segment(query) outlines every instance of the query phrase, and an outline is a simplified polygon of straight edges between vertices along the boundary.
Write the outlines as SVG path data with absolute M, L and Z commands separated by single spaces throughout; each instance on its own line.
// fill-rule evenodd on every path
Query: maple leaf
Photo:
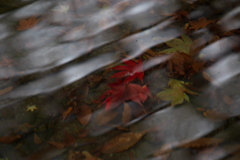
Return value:
M 214 20 L 207 20 L 206 18 L 202 17 L 198 19 L 199 20 L 189 22 L 189 24 L 192 26 L 188 28 L 190 29 L 194 29 L 194 31 L 196 31 L 202 28 L 204 28 L 210 24 L 214 22 Z
M 133 101 L 137 103 L 142 106 L 142 103 L 144 103 L 148 97 L 152 97 L 152 96 L 149 89 L 145 86 L 141 86 L 137 84 L 131 83 L 125 84 L 121 81 L 118 82 L 109 84 L 109 88 L 110 86 L 111 90 L 105 92 L 104 95 L 109 95 L 102 104 L 106 104 L 105 108 L 108 109 L 116 107 L 122 103 L 129 100 Z
M 191 45 L 192 45 L 193 41 L 186 35 L 181 35 L 181 38 L 183 39 L 176 38 L 166 42 L 165 43 L 170 47 L 172 48 L 161 51 L 161 53 L 171 54 L 177 52 L 182 52 L 186 54 L 189 54 Z
M 118 72 L 112 75 L 111 78 L 121 79 L 122 78 L 127 77 L 124 79 L 124 83 L 128 83 L 136 79 L 137 78 L 142 81 L 143 81 L 144 74 L 143 69 L 142 62 L 143 61 L 139 60 L 135 63 L 136 62 L 129 60 L 131 61 L 128 61 L 122 62 L 126 65 L 122 66 L 118 66 L 111 68 L 114 70 L 118 70 L 121 72 Z
M 185 100 L 189 102 L 190 102 L 189 98 L 187 94 L 187 93 L 193 95 L 197 95 L 199 94 L 188 89 L 183 85 L 188 84 L 186 83 L 185 82 L 173 79 L 170 79 L 168 86 L 171 88 L 163 89 L 165 90 L 160 92 L 156 95 L 162 100 L 167 101 L 171 101 L 171 104 L 172 106 L 183 103 L 184 99 Z
M 20 31 L 26 30 L 34 27 L 40 20 L 39 18 L 38 20 L 36 16 L 35 16 L 33 17 L 32 17 L 20 20 L 19 23 L 18 27 L 17 25 L 17 30 Z
M 33 106 L 27 106 L 27 110 L 25 111 L 29 111 L 33 112 L 33 111 L 37 110 L 37 109 L 36 105 L 31 105 Z

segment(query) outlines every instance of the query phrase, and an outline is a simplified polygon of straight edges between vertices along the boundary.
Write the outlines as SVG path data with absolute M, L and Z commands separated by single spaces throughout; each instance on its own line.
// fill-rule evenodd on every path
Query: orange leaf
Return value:
M 35 16 L 33 17 L 32 17 L 20 20 L 19 23 L 18 27 L 17 25 L 17 30 L 20 31 L 26 30 L 34 27 L 40 20 L 39 18 L 38 20 L 36 16 Z
M 76 140 L 71 134 L 67 133 L 65 133 L 65 139 L 64 137 L 65 146 L 70 146 L 74 144 L 75 144 Z
M 68 107 L 66 111 L 62 114 L 63 118 L 64 121 L 68 115 L 72 112 L 73 108 L 74 107 Z
M 79 113 L 77 114 L 77 118 L 80 123 L 85 126 L 89 123 L 90 119 L 91 119 L 92 111 L 90 107 L 91 106 L 89 106 L 85 104 L 81 105 L 79 109 Z
M 102 149 L 101 152 L 107 154 L 115 153 L 127 150 L 128 149 L 135 145 L 146 133 L 146 131 L 142 131 L 144 132 L 137 132 L 125 133 L 118 136 L 112 139 L 106 143 L 105 144 Z
M 5 88 L 1 90 L 0 91 L 0 95 L 1 95 L 5 94 L 9 92 L 14 88 L 11 86 L 6 88 Z
M 61 142 L 48 141 L 50 142 L 47 143 L 59 149 L 61 149 L 65 147 L 65 144 Z
M 204 28 L 208 25 L 214 22 L 214 20 L 207 20 L 206 18 L 202 17 L 198 19 L 199 20 L 189 22 L 189 24 L 192 26 L 188 29 L 194 29 L 194 31 L 196 31 L 202 28 Z
M 0 137 L 0 143 L 2 143 L 6 144 L 11 143 L 21 138 L 21 136 L 19 135 L 9 135 L 11 136 L 6 136 Z

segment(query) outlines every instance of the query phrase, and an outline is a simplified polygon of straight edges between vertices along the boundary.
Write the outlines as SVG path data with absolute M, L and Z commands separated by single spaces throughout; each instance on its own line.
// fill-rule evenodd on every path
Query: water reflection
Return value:
M 233 1 L 170 0 L 152 1 L 135 0 L 131 1 L 109 0 L 84 0 L 50 1 L 40 0 L 38 1 L 18 1 L 2 2 L 0 23 L 0 79 L 1 83 L 0 92 L 1 97 L 0 128 L 0 159 L 64 159 L 68 160 L 83 159 L 87 160 L 96 159 L 162 159 L 166 160 L 177 159 L 231 159 L 230 155 L 238 156 L 239 146 L 239 134 L 237 130 L 239 126 L 238 88 L 239 70 L 238 23 L 239 1 Z

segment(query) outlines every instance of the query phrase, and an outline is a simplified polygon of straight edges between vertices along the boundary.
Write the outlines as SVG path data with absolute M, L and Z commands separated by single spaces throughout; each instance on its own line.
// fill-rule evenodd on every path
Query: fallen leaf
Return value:
M 181 147 L 186 148 L 199 148 L 212 146 L 216 146 L 223 142 L 224 141 L 223 139 L 215 138 L 201 138 L 199 139 L 198 139 L 183 145 L 181 145 Z
M 146 131 L 142 131 L 144 132 L 137 132 L 125 133 L 118 136 L 110 140 L 106 143 L 104 145 L 102 148 L 101 152 L 107 154 L 116 153 L 124 151 L 134 146 L 146 133 Z
M 27 106 L 27 110 L 25 111 L 29 111 L 34 112 L 36 109 L 37 111 L 37 109 L 36 105 L 31 105 L 33 106 Z
M 186 54 L 189 54 L 190 48 L 193 42 L 187 35 L 181 35 L 181 38 L 183 39 L 176 38 L 166 42 L 165 43 L 170 47 L 172 48 L 161 51 L 161 53 L 171 54 L 177 52 L 182 52 Z
M 26 18 L 19 21 L 19 25 L 17 26 L 17 30 L 20 31 L 21 31 L 33 28 L 40 20 L 39 18 L 38 20 L 36 16 L 33 17 L 27 18 Z
M 13 88 L 12 86 L 5 88 L 1 90 L 0 91 L 0 95 L 3 95 L 11 91 Z
M 35 133 L 34 134 L 34 143 L 37 144 L 41 144 L 42 142 L 41 138 Z
M 82 153 L 85 157 L 85 159 L 83 160 L 102 160 L 100 158 L 93 156 L 87 151 L 82 151 Z
M 84 104 L 80 106 L 77 114 L 77 118 L 80 123 L 84 126 L 86 126 L 89 122 L 91 118 L 92 114 L 92 110 L 91 110 L 90 106 L 89 106 L 85 104 Z
M 50 141 L 48 142 L 47 143 L 59 149 L 61 149 L 65 147 L 65 144 L 61 142 Z
M 73 108 L 74 107 L 68 107 L 66 111 L 62 113 L 64 114 L 62 114 L 63 120 L 65 120 L 68 115 L 72 112 Z
M 64 142 L 65 146 L 68 147 L 76 143 L 76 139 L 70 134 L 69 133 L 65 133 Z
M 187 93 L 193 95 L 197 95 L 199 94 L 188 89 L 183 85 L 187 84 L 183 81 L 176 80 L 171 78 L 168 84 L 168 85 L 170 88 L 165 89 L 157 94 L 157 98 L 158 97 L 162 100 L 167 101 L 171 101 L 171 104 L 172 106 L 183 103 L 184 99 L 185 100 L 189 102 L 190 101 L 188 96 Z
M 96 117 L 95 122 L 100 126 L 107 124 L 109 122 L 115 118 L 118 114 L 117 112 L 109 110 L 101 110 L 101 113 L 97 114 Z
M 208 20 L 204 17 L 203 17 L 199 18 L 199 19 L 195 21 L 191 21 L 188 23 L 192 26 L 188 28 L 190 29 L 194 29 L 194 31 L 196 31 L 202 28 L 204 28 L 210 24 L 215 22 L 213 21 L 215 20 Z
M 111 90 L 105 92 L 102 96 L 103 97 L 104 95 L 108 95 L 108 96 L 102 104 L 106 104 L 105 108 L 106 110 L 117 107 L 117 106 L 126 101 L 130 100 L 137 103 L 142 106 L 143 106 L 142 103 L 144 103 L 148 97 L 152 97 L 150 90 L 145 86 L 141 86 L 133 83 L 125 84 L 121 81 L 118 82 L 109 84 L 109 88 L 110 86 Z
M 10 136 L 6 136 L 0 137 L 0 143 L 8 144 L 20 139 L 22 137 L 19 135 L 8 135 Z
M 124 109 L 122 115 L 122 120 L 123 124 L 124 124 L 128 123 L 131 119 L 132 111 L 131 112 L 131 107 L 126 103 L 124 103 Z
M 118 80 L 122 78 L 126 77 L 123 82 L 126 83 L 128 83 L 136 79 L 137 78 L 142 81 L 143 81 L 144 74 L 143 69 L 142 60 L 139 60 L 136 62 L 129 60 L 131 61 L 128 61 L 122 62 L 126 65 L 122 65 L 111 68 L 114 70 L 118 70 L 121 72 L 118 72 L 112 75 L 111 78 L 114 78 Z

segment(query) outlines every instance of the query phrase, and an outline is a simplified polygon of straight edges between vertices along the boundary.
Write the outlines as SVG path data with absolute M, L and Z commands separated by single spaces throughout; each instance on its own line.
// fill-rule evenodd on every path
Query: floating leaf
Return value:
M 105 144 L 102 149 L 101 152 L 107 154 L 115 153 L 127 150 L 128 149 L 135 145 L 146 133 L 146 131 L 142 131 L 144 132 L 137 132 L 125 133 L 118 136 L 112 139 L 106 143 Z
M 89 123 L 90 120 L 92 115 L 92 111 L 90 107 L 91 106 L 89 106 L 85 104 L 84 104 L 80 106 L 77 114 L 77 118 L 80 123 L 85 126 Z
M 191 45 L 192 45 L 193 41 L 186 35 L 181 35 L 181 38 L 183 39 L 176 38 L 171 40 L 167 42 L 164 42 L 170 47 L 172 48 L 161 51 L 161 53 L 171 54 L 177 52 L 182 52 L 186 54 L 189 54 Z
M 33 106 L 27 106 L 27 110 L 25 111 L 29 111 L 34 112 L 36 109 L 37 111 L 37 109 L 36 105 L 31 105 Z
M 0 137 L 0 143 L 2 143 L 6 144 L 11 143 L 15 141 L 20 139 L 22 137 L 19 135 L 8 135 L 10 136 L 6 136 Z
M 122 115 L 122 121 L 124 124 L 128 123 L 131 119 L 132 111 L 130 106 L 126 103 L 124 103 L 124 109 Z
M 162 100 L 167 101 L 171 101 L 171 104 L 172 106 L 183 103 L 184 99 L 185 100 L 189 102 L 189 98 L 187 94 L 197 95 L 199 94 L 188 89 L 184 86 L 185 82 L 176 80 L 171 78 L 168 84 L 170 88 L 164 89 L 164 91 L 158 93 L 157 96 Z

